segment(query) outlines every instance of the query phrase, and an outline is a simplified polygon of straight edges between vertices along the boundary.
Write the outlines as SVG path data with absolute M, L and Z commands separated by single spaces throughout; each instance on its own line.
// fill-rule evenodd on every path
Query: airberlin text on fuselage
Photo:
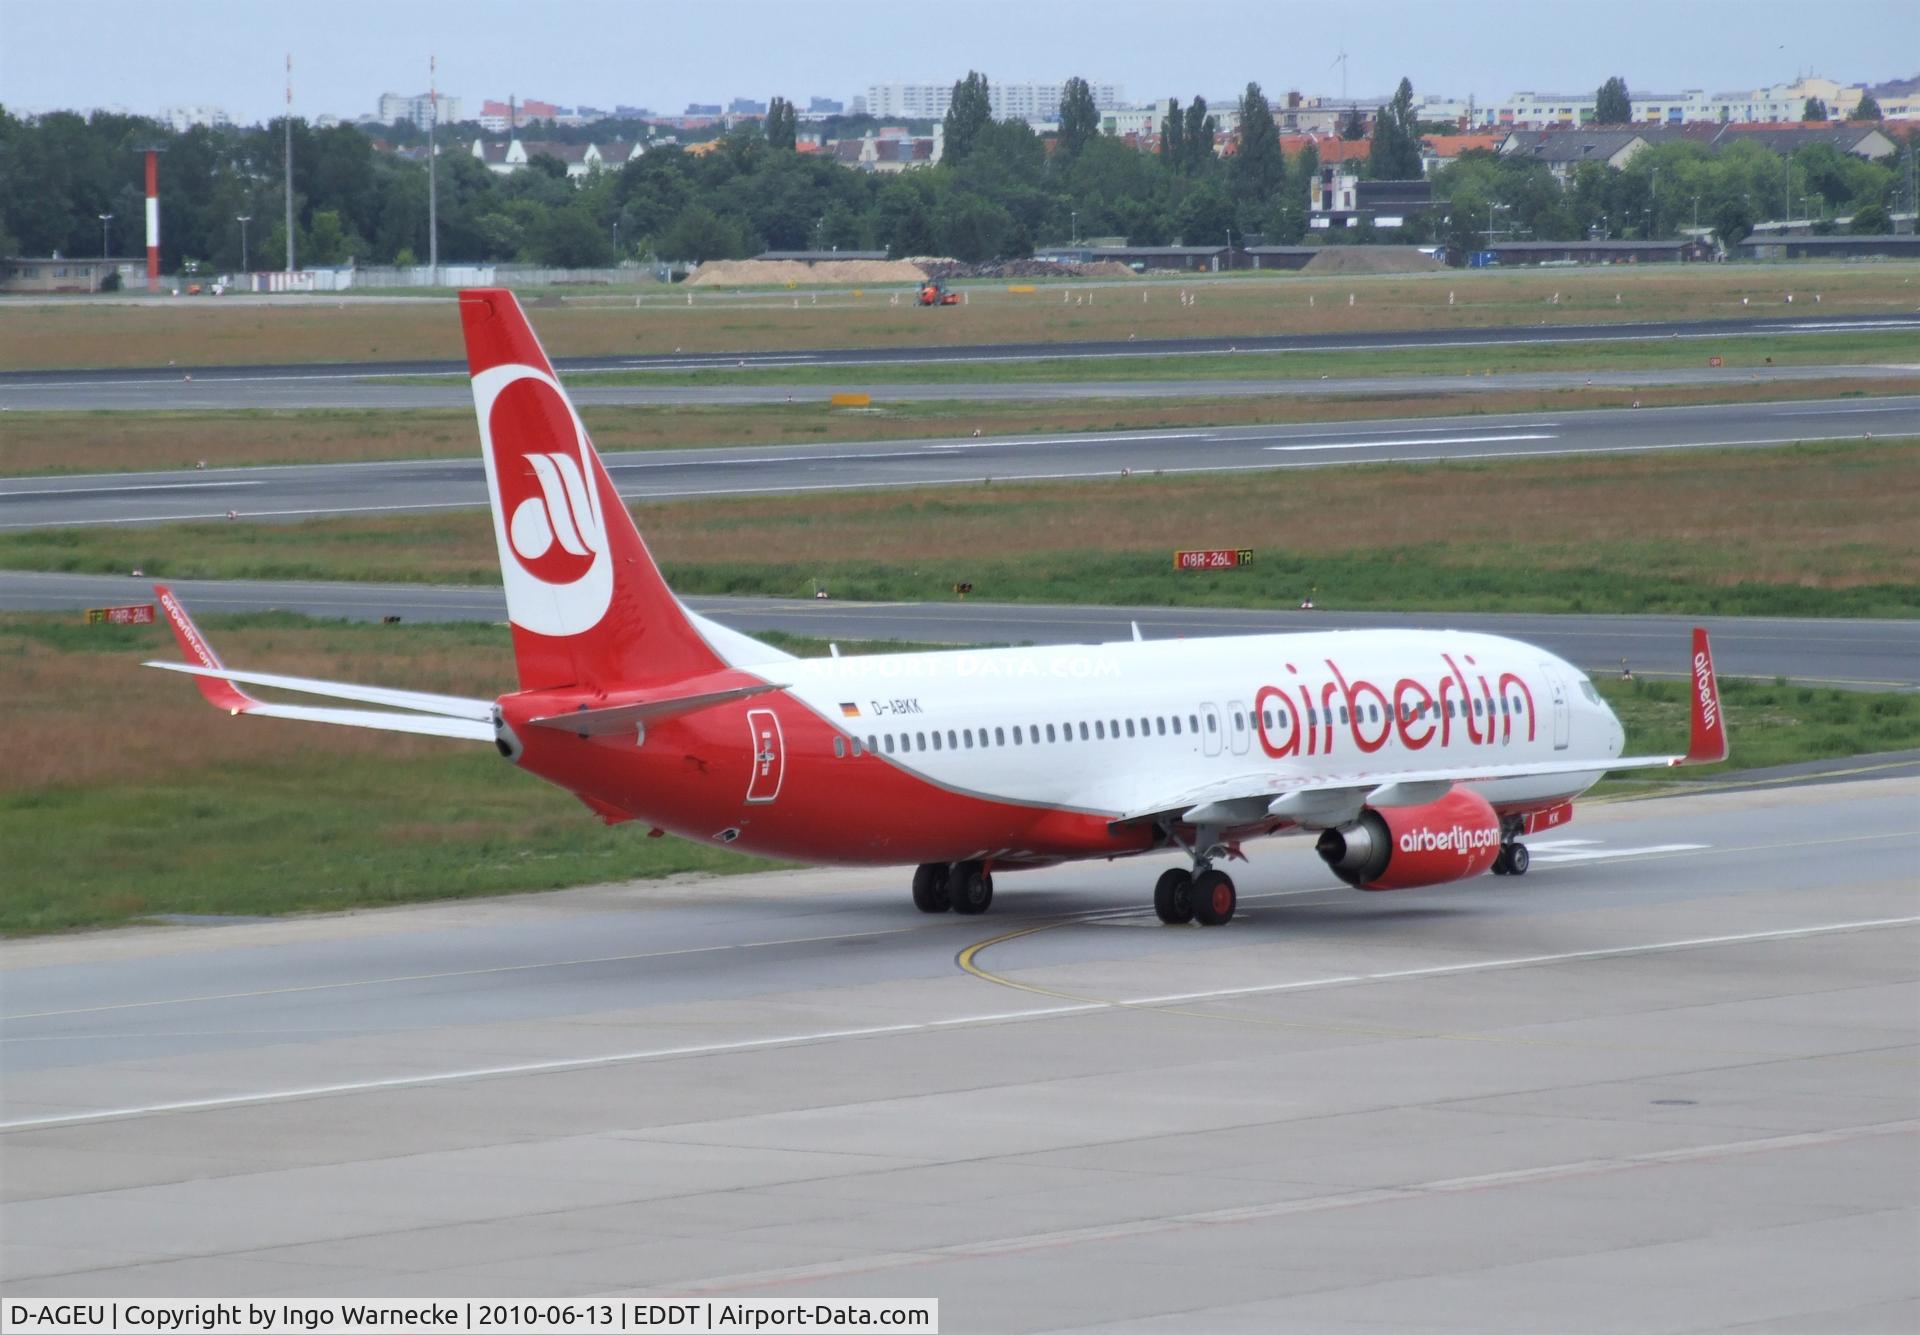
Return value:
M 1516 693 L 1523 699 L 1527 741 L 1535 737 L 1535 712 L 1531 690 L 1520 676 L 1506 670 L 1490 681 L 1471 655 L 1440 654 L 1443 666 L 1431 683 L 1403 674 L 1385 689 L 1363 676 L 1350 681 L 1333 658 L 1323 659 L 1332 679 L 1317 686 L 1305 680 L 1263 685 L 1256 694 L 1253 709 L 1261 745 L 1269 757 L 1332 754 L 1338 729 L 1344 730 L 1361 754 L 1379 752 L 1395 735 L 1406 749 L 1419 751 L 1437 740 L 1442 747 L 1452 744 L 1457 722 L 1467 744 L 1484 745 L 1512 738 L 1513 715 L 1500 711 L 1498 702 Z M 1336 707 L 1345 706 L 1345 720 L 1336 724 Z M 1293 663 L 1284 665 L 1291 676 L 1301 675 Z M 1481 701 L 1484 714 L 1475 715 L 1474 702 Z M 1447 705 L 1454 703 L 1458 717 L 1450 716 Z

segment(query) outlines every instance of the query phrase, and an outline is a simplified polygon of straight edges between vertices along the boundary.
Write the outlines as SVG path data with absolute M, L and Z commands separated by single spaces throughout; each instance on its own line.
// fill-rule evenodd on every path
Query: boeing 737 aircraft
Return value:
M 1581 671 L 1550 653 L 1511 639 L 1455 631 L 1290 633 L 1215 639 L 799 659 L 691 613 L 667 587 L 511 291 L 471 290 L 459 299 L 517 667 L 518 689 L 488 701 L 227 669 L 167 588 L 156 590 L 188 662 L 150 664 L 193 674 L 207 700 L 225 711 L 489 742 L 511 763 L 572 792 L 599 817 L 774 857 L 827 864 L 915 864 L 911 898 L 920 911 L 980 914 L 992 902 L 996 872 L 1178 848 L 1191 864 L 1160 875 L 1153 902 L 1163 922 L 1222 925 L 1235 915 L 1235 883 L 1220 866 L 1256 836 L 1307 833 L 1336 877 L 1363 890 L 1394 890 L 1528 870 L 1524 835 L 1568 821 L 1573 800 L 1609 771 L 1720 761 L 1728 749 L 1706 631 L 1693 631 L 1690 747 L 1685 755 L 1622 757 L 1623 729 Z M 256 699 L 250 685 L 372 707 L 284 705 Z

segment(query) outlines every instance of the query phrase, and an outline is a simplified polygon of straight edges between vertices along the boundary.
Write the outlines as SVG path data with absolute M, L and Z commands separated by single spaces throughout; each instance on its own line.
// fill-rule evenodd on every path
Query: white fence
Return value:
M 567 269 L 507 264 L 464 264 L 437 266 L 361 266 L 261 272 L 237 276 L 229 285 L 233 290 L 259 292 L 337 292 L 357 290 L 424 288 L 638 285 L 657 281 L 655 266 L 635 264 L 609 268 Z

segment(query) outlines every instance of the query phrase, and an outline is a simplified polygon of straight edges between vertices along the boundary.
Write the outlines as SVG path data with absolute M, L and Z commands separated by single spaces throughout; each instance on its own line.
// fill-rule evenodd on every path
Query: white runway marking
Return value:
M 1513 434 L 1412 438 L 1303 444 L 1274 445 L 1262 447 L 1270 451 L 1287 452 L 1444 445 L 1513 442 L 1558 439 L 1557 435 L 1550 433 L 1531 433 L 1527 434 Z
M 1593 839 L 1565 838 L 1526 843 L 1532 862 L 1546 864 L 1594 861 L 1664 853 L 1694 851 L 1709 848 L 1709 844 L 1691 843 L 1678 843 L 1625 847 L 1608 847 Z
M 724 1042 L 637 1050 L 617 1053 L 241 1093 L 232 1095 L 0 1121 L 0 1133 L 145 1116 L 287 1102 L 337 1095 L 423 1087 L 501 1077 L 562 1073 L 684 1057 L 707 1056 L 1042 1019 L 1087 1013 L 1455 975 L 1557 963 L 1597 960 L 1920 924 L 1920 916 L 1854 921 L 1530 956 L 1498 958 L 1383 972 L 1347 974 L 1282 983 L 982 1013 L 939 1020 L 817 1031 Z

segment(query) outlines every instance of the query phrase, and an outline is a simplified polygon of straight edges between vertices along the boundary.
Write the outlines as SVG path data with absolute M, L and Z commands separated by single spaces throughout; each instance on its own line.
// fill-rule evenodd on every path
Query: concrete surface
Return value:
M 1920 434 L 1920 396 L 1599 411 L 1414 418 L 1335 424 L 1269 425 L 1002 437 L 671 450 L 608 454 L 604 461 L 622 496 L 635 500 L 1051 479 L 1328 467 L 1359 463 L 1572 456 L 1599 453 L 1770 446 L 1805 441 Z M 17 478 L 0 483 L 0 530 L 80 524 L 141 524 L 193 519 L 283 519 L 480 506 L 487 502 L 477 444 L 473 456 L 438 460 Z
M 831 1300 L 941 1299 L 944 1330 L 1910 1331 L 1920 1316 L 1916 901 L 1920 780 L 1902 778 L 1587 807 L 1563 834 L 1535 841 L 1532 874 L 1381 896 L 1332 887 L 1303 840 L 1251 845 L 1241 917 L 1224 929 L 1161 928 L 1144 906 L 1161 858 L 1006 876 L 987 919 L 915 915 L 902 872 L 817 872 L 629 886 L 271 923 L 145 929 L 0 944 L 4 1010 L 0 1280 L 10 1297 L 513 1297 L 644 1291 Z

